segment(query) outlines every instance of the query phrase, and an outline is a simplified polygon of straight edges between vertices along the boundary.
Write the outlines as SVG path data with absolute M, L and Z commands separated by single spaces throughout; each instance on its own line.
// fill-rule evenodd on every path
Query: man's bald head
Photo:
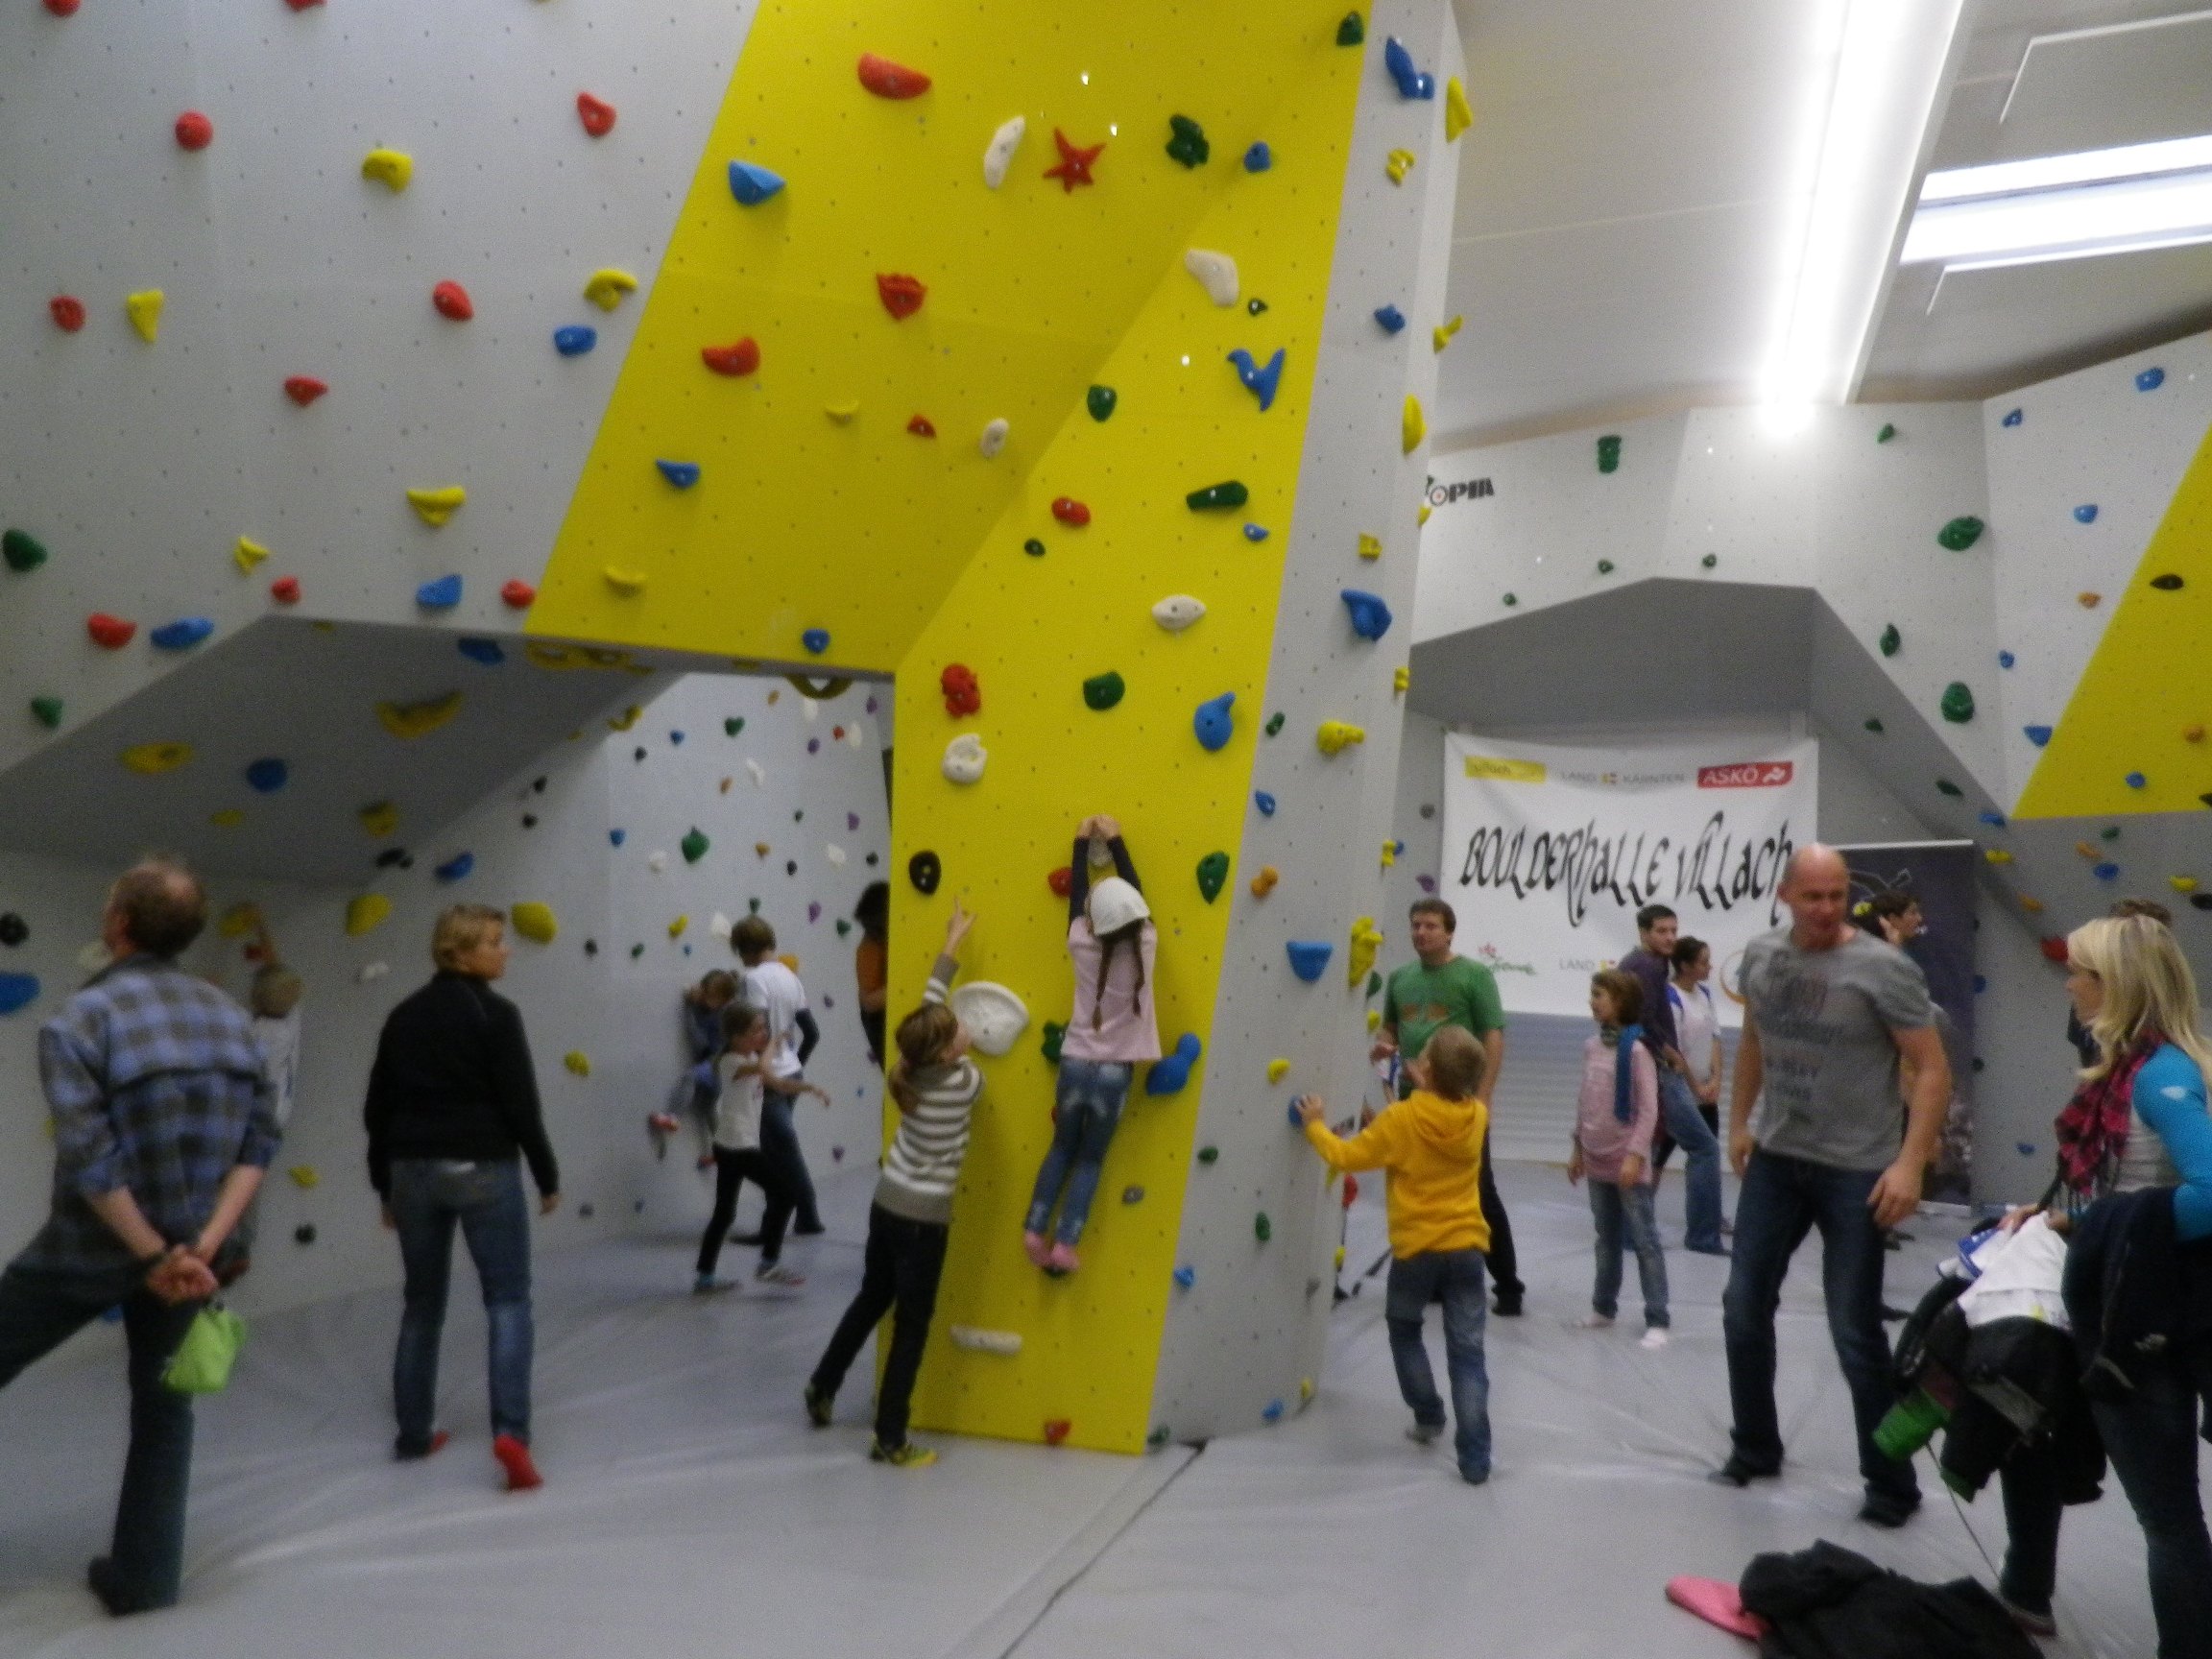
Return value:
M 1781 888 L 1785 895 L 1802 880 L 1808 878 L 1825 880 L 1840 880 L 1848 884 L 1849 875 L 1847 862 L 1839 852 L 1825 844 L 1814 843 L 1799 848 L 1793 853 L 1785 868 Z
M 1842 854 L 1833 848 L 1815 842 L 1795 850 L 1786 868 L 1779 894 L 1792 915 L 1791 939 L 1801 949 L 1817 950 L 1833 948 L 1848 936 L 1847 915 L 1850 886 L 1849 867 Z

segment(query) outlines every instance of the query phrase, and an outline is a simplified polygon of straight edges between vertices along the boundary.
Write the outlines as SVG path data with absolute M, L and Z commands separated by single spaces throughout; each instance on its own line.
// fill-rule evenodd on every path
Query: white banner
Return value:
M 1586 1015 L 1589 976 L 1636 948 L 1635 913 L 1649 902 L 1676 910 L 1681 931 L 1712 946 L 1717 998 L 1729 1023 L 1737 1023 L 1736 973 L 1744 945 L 1785 919 L 1777 889 L 1790 854 L 1815 838 L 1817 744 L 1810 738 L 1719 738 L 1685 747 L 1621 749 L 1537 745 L 1446 733 L 1440 894 L 1457 913 L 1457 950 L 1492 967 L 1508 1011 Z

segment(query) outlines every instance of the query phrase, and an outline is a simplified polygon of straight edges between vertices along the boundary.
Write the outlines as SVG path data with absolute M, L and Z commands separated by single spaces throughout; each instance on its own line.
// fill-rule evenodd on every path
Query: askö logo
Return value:
M 1495 492 L 1492 480 L 1486 476 L 1441 485 L 1431 476 L 1427 483 L 1427 500 L 1432 508 L 1446 506 L 1460 500 L 1494 497 Z
M 1794 764 L 1791 761 L 1768 760 L 1733 763 L 1724 765 L 1701 767 L 1696 778 L 1699 789 L 1774 787 L 1788 784 L 1793 780 Z

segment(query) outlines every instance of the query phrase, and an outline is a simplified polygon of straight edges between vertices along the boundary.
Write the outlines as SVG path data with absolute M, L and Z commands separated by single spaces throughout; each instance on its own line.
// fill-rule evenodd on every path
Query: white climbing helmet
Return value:
M 1088 908 L 1094 934 L 1100 937 L 1150 917 L 1149 907 L 1141 891 L 1130 882 L 1118 877 L 1107 877 L 1091 887 Z

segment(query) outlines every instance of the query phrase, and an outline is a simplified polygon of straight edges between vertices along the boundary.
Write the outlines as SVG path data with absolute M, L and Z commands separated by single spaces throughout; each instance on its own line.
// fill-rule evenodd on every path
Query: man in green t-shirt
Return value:
M 1470 1031 L 1482 1045 L 1486 1061 L 1480 1097 L 1493 1103 L 1504 1048 L 1504 1018 L 1495 977 L 1487 967 L 1453 952 L 1456 922 L 1452 906 L 1441 899 L 1422 898 L 1409 908 L 1409 927 L 1417 961 L 1396 970 L 1387 980 L 1382 1021 L 1372 1058 L 1417 1057 L 1435 1030 L 1450 1023 Z M 1479 1202 L 1492 1238 L 1486 1261 L 1496 1292 L 1495 1311 L 1503 1317 L 1522 1313 L 1525 1287 L 1519 1276 L 1510 1222 L 1496 1185 L 1486 1129 L 1480 1161 Z M 1402 1097 L 1408 1085 L 1401 1078 Z

